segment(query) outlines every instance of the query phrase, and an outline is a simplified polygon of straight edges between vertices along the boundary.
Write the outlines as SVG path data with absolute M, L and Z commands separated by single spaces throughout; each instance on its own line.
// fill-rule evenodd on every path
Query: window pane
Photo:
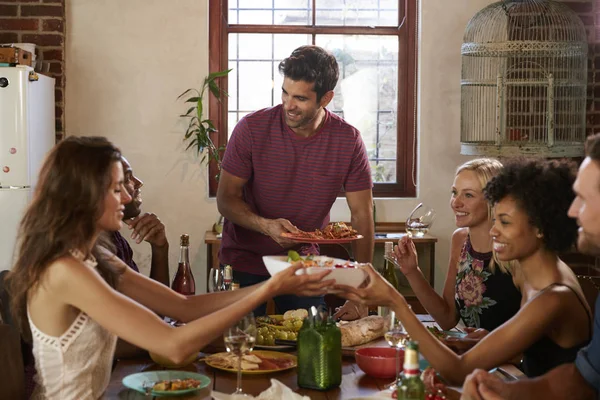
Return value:
M 340 80 L 335 90 L 335 97 L 327 108 L 341 116 L 360 131 L 368 151 L 372 166 L 373 178 L 381 182 L 396 183 L 397 121 L 397 87 L 398 61 L 398 37 L 353 35 L 317 35 L 316 44 L 330 50 L 336 57 L 340 67 Z
M 229 10 L 229 24 L 260 24 L 269 25 L 273 24 L 278 25 L 306 25 L 310 24 L 312 20 L 311 13 L 311 0 L 276 0 L 273 4 L 273 0 L 239 0 L 239 6 L 234 2 L 230 2 L 228 6 Z
M 328 26 L 398 26 L 398 2 L 386 0 L 316 0 L 316 24 Z
M 249 112 L 279 104 L 281 100 L 281 88 L 283 80 L 278 71 L 278 65 L 282 59 L 289 56 L 293 50 L 302 45 L 309 44 L 311 40 L 310 35 L 302 34 L 229 34 L 229 67 L 234 69 L 228 76 L 229 91 L 228 108 L 229 112 L 228 129 L 230 134 L 237 120 L 239 111 L 239 118 Z

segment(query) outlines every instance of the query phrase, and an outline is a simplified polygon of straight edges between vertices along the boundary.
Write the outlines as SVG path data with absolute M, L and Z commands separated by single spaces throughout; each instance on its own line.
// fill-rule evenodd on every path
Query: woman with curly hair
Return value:
M 524 371 L 529 376 L 538 376 L 560 364 L 573 361 L 578 350 L 588 342 L 591 336 L 591 321 L 590 310 L 574 273 L 558 256 L 559 252 L 570 249 L 577 236 L 577 223 L 566 215 L 574 196 L 572 185 L 575 179 L 574 169 L 570 164 L 537 160 L 516 162 L 508 165 L 486 186 L 485 193 L 494 206 L 494 224 L 490 231 L 494 250 L 501 261 L 517 260 L 523 280 L 522 304 L 519 313 L 483 338 L 478 344 L 462 355 L 458 355 L 435 338 L 422 324 L 410 309 L 404 297 L 395 290 L 372 268 L 367 269 L 371 281 L 366 287 L 357 289 L 341 286 L 335 288 L 343 290 L 345 298 L 365 304 L 388 306 L 392 308 L 412 338 L 419 341 L 422 354 L 437 371 L 450 383 L 459 384 L 476 368 L 489 369 L 507 362 L 520 354 L 524 354 Z
M 469 334 L 475 338 L 468 340 L 452 340 L 453 347 L 468 348 L 476 343 L 476 339 L 498 327 L 518 312 L 521 301 L 521 294 L 515 284 L 509 263 L 500 263 L 493 259 L 491 230 L 492 224 L 492 214 L 490 205 L 485 196 L 483 191 L 488 182 L 502 170 L 502 165 L 498 160 L 487 158 L 480 158 L 469 161 L 458 167 L 451 190 L 450 205 L 454 213 L 457 230 L 452 234 L 449 266 L 442 296 L 437 294 L 427 281 L 418 267 L 418 255 L 413 241 L 407 236 L 400 239 L 395 249 L 395 254 L 400 267 L 420 302 L 443 330 L 450 330 L 462 319 L 467 327 L 483 329 Z
M 103 231 L 115 231 L 121 228 L 124 206 L 131 198 L 123 185 L 124 178 L 120 151 L 103 137 L 69 137 L 55 146 L 44 162 L 34 197 L 21 222 L 16 263 L 9 275 L 9 286 L 14 314 L 25 336 L 32 336 L 38 386 L 33 398 L 50 399 L 97 399 L 102 395 L 109 381 L 114 350 L 117 336 L 137 346 L 179 363 L 193 355 L 258 305 L 277 294 L 321 295 L 332 281 L 318 282 L 327 273 L 295 275 L 302 263 L 297 264 L 259 285 L 236 291 L 184 297 L 167 287 L 133 271 L 99 244 L 99 237 Z M 168 316 L 188 324 L 176 328 L 164 322 L 157 314 Z

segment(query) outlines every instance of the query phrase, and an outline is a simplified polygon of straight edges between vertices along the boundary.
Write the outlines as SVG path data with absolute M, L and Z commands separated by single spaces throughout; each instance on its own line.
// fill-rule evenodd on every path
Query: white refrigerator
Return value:
M 55 110 L 54 91 L 55 79 L 37 74 L 28 66 L 16 66 L 14 67 L 0 67 L 0 270 L 12 269 L 16 239 L 21 218 L 32 197 L 40 168 L 46 154 L 55 143 Z

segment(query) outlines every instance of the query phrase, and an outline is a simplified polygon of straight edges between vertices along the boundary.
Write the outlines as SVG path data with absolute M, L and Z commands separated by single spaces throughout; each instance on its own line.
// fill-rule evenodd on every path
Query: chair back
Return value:
M 581 287 L 584 295 L 590 307 L 593 316 L 595 312 L 595 306 L 597 297 L 600 293 L 600 276 L 577 275 L 578 280 Z
M 25 396 L 25 383 L 23 359 L 20 335 L 18 329 L 13 323 L 10 311 L 10 299 L 7 292 L 5 284 L 5 279 L 8 271 L 0 271 L 0 316 L 2 320 L 0 323 L 0 399 L 23 399 Z

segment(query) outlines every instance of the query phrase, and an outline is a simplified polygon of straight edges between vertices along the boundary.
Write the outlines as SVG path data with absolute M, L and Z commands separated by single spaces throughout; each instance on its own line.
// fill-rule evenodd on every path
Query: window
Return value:
M 238 120 L 250 112 L 280 103 L 283 78 L 278 71 L 278 64 L 296 48 L 306 44 L 315 44 L 325 48 L 335 55 L 340 67 L 340 77 L 333 100 L 327 108 L 344 118 L 360 131 L 368 151 L 374 182 L 374 197 L 415 197 L 416 151 L 415 118 L 416 46 L 416 0 L 210 0 L 210 72 L 233 68 L 226 82 L 222 82 L 230 97 L 221 103 L 210 98 L 210 116 L 219 132 L 215 140 L 224 146 Z M 210 196 L 216 193 L 216 181 L 210 181 Z M 216 175 L 216 165 L 211 165 L 210 177 Z

